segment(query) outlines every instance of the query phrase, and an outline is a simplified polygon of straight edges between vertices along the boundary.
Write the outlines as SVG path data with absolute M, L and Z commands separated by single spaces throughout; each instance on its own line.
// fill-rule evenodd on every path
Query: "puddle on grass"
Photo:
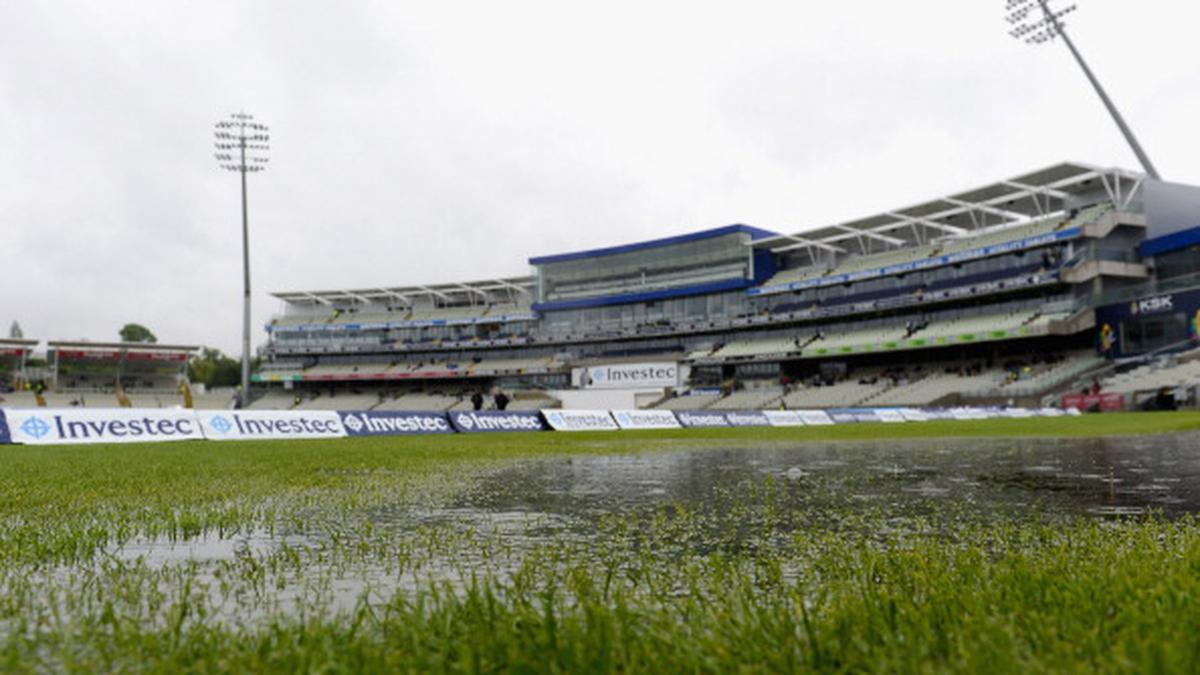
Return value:
M 793 529 L 839 522 L 857 513 L 870 514 L 880 537 L 908 530 L 914 517 L 936 522 L 959 517 L 1058 517 L 1129 518 L 1157 512 L 1171 518 L 1200 511 L 1200 433 L 1146 438 L 1102 439 L 1011 439 L 830 443 L 796 445 L 762 444 L 737 448 L 660 450 L 623 455 L 574 456 L 516 463 L 476 477 L 459 496 L 445 506 L 394 505 L 356 513 L 387 546 L 409 540 L 421 530 L 472 544 L 448 545 L 401 569 L 370 553 L 334 567 L 324 567 L 357 540 L 254 530 L 224 537 L 212 534 L 190 539 L 137 539 L 107 551 L 113 558 L 155 569 L 198 563 L 203 571 L 232 562 L 266 560 L 289 549 L 305 559 L 278 579 L 270 598 L 261 599 L 261 609 L 314 602 L 339 612 L 353 609 L 363 598 L 377 602 L 429 579 L 460 586 L 478 569 L 504 576 L 517 570 L 525 553 L 543 544 L 565 544 L 586 550 L 603 547 L 604 519 L 621 515 L 642 516 L 677 506 L 703 515 L 704 527 L 716 528 L 692 552 L 703 554 L 709 544 L 732 530 L 749 532 L 763 523 L 761 508 L 734 508 L 770 494 L 771 505 L 785 516 L 772 522 L 774 537 Z M 229 608 L 230 616 L 257 613 L 236 601 Z M 215 579 L 201 570 L 200 578 Z
M 1019 517 L 1025 514 L 1123 516 L 1155 511 L 1171 517 L 1200 511 L 1200 433 L 1157 437 L 1097 439 L 1007 439 L 832 443 L 816 443 L 797 446 L 686 450 L 612 456 L 569 458 L 520 464 L 492 473 L 466 494 L 456 509 L 484 514 L 518 511 L 587 519 L 604 514 L 639 511 L 677 503 L 700 509 L 720 496 L 774 477 L 788 508 L 814 511 L 852 508 L 856 502 L 873 509 L 884 503 L 890 516 L 920 515 L 947 503 L 989 514 Z

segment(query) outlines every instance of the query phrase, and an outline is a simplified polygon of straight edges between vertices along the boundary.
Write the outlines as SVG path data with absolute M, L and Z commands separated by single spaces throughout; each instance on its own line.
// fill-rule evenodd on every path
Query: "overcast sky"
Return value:
M 893 209 L 1065 160 L 1138 168 L 1135 160 L 1062 44 L 1031 48 L 1007 37 L 1002 0 L 811 2 L 400 2 L 46 0 L 0 3 L 0 213 L 3 223 L 2 328 L 16 318 L 29 338 L 112 340 L 123 322 L 143 322 L 164 342 L 207 344 L 237 353 L 241 322 L 240 227 L 236 175 L 218 170 L 212 155 L 212 123 L 242 108 L 273 128 L 271 169 L 250 179 L 255 342 L 277 305 L 268 292 L 463 281 L 528 273 L 528 256 L 622 243 L 739 222 L 789 232 Z M 1200 57 L 1194 45 L 1200 6 L 1178 0 L 1081 0 L 1070 28 L 1167 180 L 1199 183 Z

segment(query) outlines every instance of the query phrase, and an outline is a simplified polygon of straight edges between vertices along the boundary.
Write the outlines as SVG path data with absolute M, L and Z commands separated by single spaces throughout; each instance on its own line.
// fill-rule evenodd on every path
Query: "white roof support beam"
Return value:
M 460 283 L 455 285 L 471 294 L 475 294 L 483 298 L 485 302 L 491 301 L 492 297 L 489 293 L 479 288 Z
M 778 239 L 792 241 L 795 243 L 780 247 L 772 248 L 771 251 L 777 253 L 804 248 L 816 248 L 835 253 L 846 253 L 846 249 L 831 244 L 825 241 L 814 240 L 794 235 L 783 235 Z
M 411 306 L 411 301 L 409 297 L 392 289 L 381 288 L 377 290 L 387 295 L 400 300 L 405 303 Z
M 895 247 L 901 247 L 908 243 L 901 239 L 881 234 L 872 230 L 863 230 L 852 228 L 842 225 L 834 225 L 833 227 L 844 231 L 851 235 L 868 238 L 883 242 Z
M 946 233 L 959 235 L 968 233 L 964 228 L 949 225 L 925 218 L 910 216 L 906 216 L 902 214 L 889 212 L 885 215 L 899 219 L 900 222 L 886 226 L 890 229 L 916 224 L 939 230 Z
M 496 279 L 491 282 L 503 287 L 527 293 L 531 293 L 532 292 L 530 287 L 521 286 L 502 279 Z
M 431 295 L 439 297 L 445 300 L 451 300 L 451 296 L 443 292 L 439 291 L 427 286 L 419 286 L 415 287 L 422 291 Z
M 1012 220 L 1024 220 L 1029 218 L 1028 214 L 1001 208 L 985 203 L 972 203 L 950 198 L 945 201 L 962 207 L 1006 218 Z

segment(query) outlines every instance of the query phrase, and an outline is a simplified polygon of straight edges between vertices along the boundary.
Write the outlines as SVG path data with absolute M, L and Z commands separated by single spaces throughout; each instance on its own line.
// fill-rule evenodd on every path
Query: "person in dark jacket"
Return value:
M 484 402 L 484 398 L 482 393 L 477 390 L 472 395 L 470 398 L 472 406 L 474 411 L 478 411 L 482 410 Z
M 497 389 L 497 390 L 494 396 L 494 402 L 496 409 L 501 411 L 505 411 L 510 400 L 508 396 L 501 390 Z

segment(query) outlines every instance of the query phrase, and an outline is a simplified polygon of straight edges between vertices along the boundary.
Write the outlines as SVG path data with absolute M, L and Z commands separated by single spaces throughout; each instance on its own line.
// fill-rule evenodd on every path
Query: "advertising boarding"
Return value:
M 214 411 L 198 413 L 206 439 L 219 441 L 265 439 L 343 438 L 347 435 L 337 411 Z
M 673 362 L 621 364 L 594 366 L 576 369 L 579 380 L 578 384 L 586 389 L 649 389 L 675 387 L 679 385 L 679 365 Z
M 567 410 L 550 409 L 542 410 L 542 414 L 553 430 L 558 431 L 596 431 L 619 430 L 618 426 L 608 411 L 594 410 Z
M 12 442 L 7 425 L 5 414 L 4 410 L 0 410 L 0 444 L 7 444 Z
M 393 436 L 454 433 L 453 429 L 446 414 L 433 412 L 379 411 L 340 411 L 341 422 L 348 436 Z
M 681 426 L 674 413 L 669 410 L 617 410 L 612 413 L 615 420 L 621 429 L 679 429 Z
M 456 430 L 463 433 L 482 433 L 536 431 L 544 431 L 548 429 L 537 411 L 488 411 L 458 412 L 449 413 L 451 423 Z
M 771 422 L 764 412 L 758 411 L 746 411 L 742 412 L 727 412 L 725 416 L 730 426 L 737 427 L 764 427 L 771 426 Z
M 825 410 L 800 410 L 796 411 L 803 421 L 806 426 L 828 426 L 836 423 Z
M 789 410 L 769 410 L 762 412 L 772 427 L 800 427 L 805 426 L 805 422 L 799 411 Z
M 179 409 L 40 409 L 11 409 L 4 412 L 12 442 L 35 445 L 154 442 L 186 440 L 204 440 L 197 418 L 191 410 Z
M 706 428 L 729 427 L 730 423 L 724 414 L 718 412 L 700 411 L 681 411 L 676 413 L 677 418 L 682 426 L 688 428 Z

